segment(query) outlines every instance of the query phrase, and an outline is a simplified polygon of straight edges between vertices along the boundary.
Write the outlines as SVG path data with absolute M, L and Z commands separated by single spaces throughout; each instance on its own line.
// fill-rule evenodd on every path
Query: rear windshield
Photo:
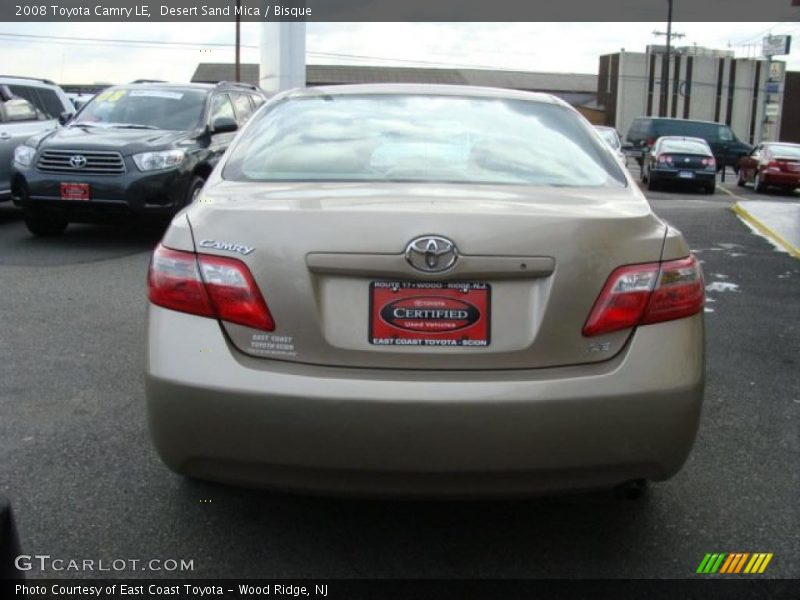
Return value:
M 227 179 L 242 181 L 385 181 L 588 186 L 625 185 L 625 178 L 616 162 L 589 128 L 576 114 L 566 107 L 548 103 L 519 100 L 449 96 L 380 94 L 376 95 L 337 95 L 289 99 L 256 116 L 233 151 L 222 175 Z
M 694 154 L 701 154 L 706 155 L 710 154 L 710 150 L 707 145 L 696 141 L 676 140 L 666 140 L 661 143 L 660 148 L 661 152 L 683 153 Z
M 124 88 L 107 90 L 97 95 L 83 109 L 73 122 L 77 124 L 107 126 L 112 127 L 122 125 L 181 131 L 192 129 L 199 123 L 203 112 L 207 92 L 196 90 L 170 89 L 128 89 Z
M 784 145 L 771 145 L 769 149 L 772 155 L 778 157 L 784 157 L 789 158 L 796 159 L 800 158 L 800 146 Z

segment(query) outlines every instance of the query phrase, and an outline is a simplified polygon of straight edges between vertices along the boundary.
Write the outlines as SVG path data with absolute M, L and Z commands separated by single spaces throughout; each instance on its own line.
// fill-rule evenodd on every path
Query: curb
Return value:
M 800 248 L 796 247 L 778 233 L 750 213 L 741 206 L 739 202 L 731 206 L 731 210 L 771 239 L 775 243 L 784 248 L 789 254 L 795 258 L 800 259 Z

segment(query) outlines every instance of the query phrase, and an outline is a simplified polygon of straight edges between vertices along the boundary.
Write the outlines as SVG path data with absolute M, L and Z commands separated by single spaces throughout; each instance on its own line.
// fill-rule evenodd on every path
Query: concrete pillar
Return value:
M 304 22 L 264 22 L 261 29 L 259 85 L 270 95 L 289 89 L 306 86 L 306 63 L 305 58 L 306 26 Z

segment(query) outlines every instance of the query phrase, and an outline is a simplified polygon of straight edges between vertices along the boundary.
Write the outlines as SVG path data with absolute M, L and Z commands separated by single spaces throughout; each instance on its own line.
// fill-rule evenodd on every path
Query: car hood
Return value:
M 43 147 L 50 149 L 89 150 L 115 150 L 125 155 L 168 148 L 190 136 L 186 132 L 144 129 L 130 129 L 99 127 L 86 127 L 78 125 L 59 128 L 59 129 L 40 141 Z

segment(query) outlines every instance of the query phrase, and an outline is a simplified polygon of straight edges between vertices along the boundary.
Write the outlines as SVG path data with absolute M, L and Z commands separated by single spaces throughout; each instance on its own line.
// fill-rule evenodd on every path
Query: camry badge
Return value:
M 78 154 L 79 155 L 74 155 L 69 158 L 69 163 L 72 168 L 77 169 L 81 169 L 85 167 L 87 163 L 86 157 Z
M 255 248 L 241 244 L 228 242 L 222 242 L 210 239 L 203 239 L 199 245 L 204 248 L 208 248 L 239 253 L 243 255 L 248 255 L 253 252 Z
M 413 239 L 406 247 L 405 256 L 408 263 L 417 270 L 428 272 L 440 272 L 451 268 L 455 263 L 458 257 L 458 251 L 454 243 L 450 240 L 440 236 L 428 235 Z

